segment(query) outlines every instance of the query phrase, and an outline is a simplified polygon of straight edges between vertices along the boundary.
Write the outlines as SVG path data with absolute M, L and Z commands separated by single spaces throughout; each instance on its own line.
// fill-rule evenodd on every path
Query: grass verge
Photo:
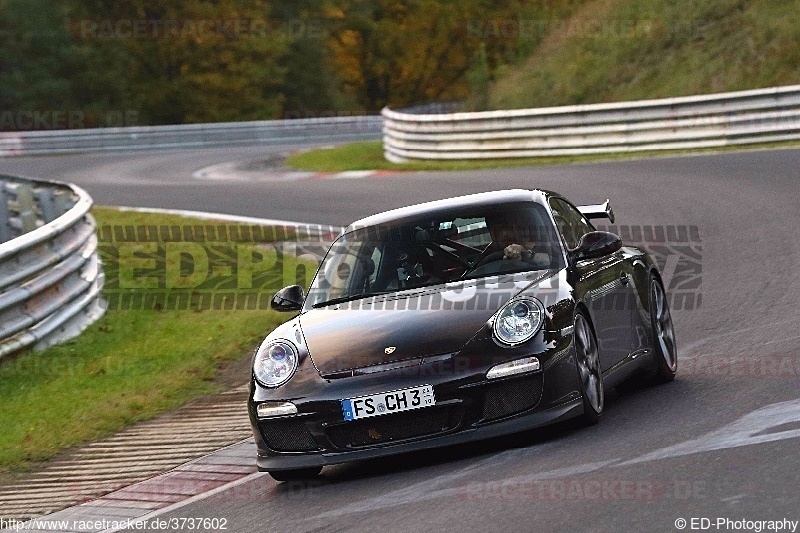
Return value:
M 548 157 L 505 159 L 445 161 L 413 162 L 397 164 L 387 161 L 383 155 L 382 141 L 362 141 L 327 148 L 298 152 L 290 155 L 286 160 L 286 165 L 294 169 L 321 172 L 339 172 L 353 170 L 431 171 L 448 171 L 473 170 L 497 168 L 611 160 L 665 157 L 673 155 L 711 153 L 800 146 L 798 141 L 745 145 L 693 150 L 672 150 Z
M 156 305 L 149 310 L 124 310 L 109 308 L 105 315 L 77 338 L 39 353 L 25 352 L 0 363 L 0 474 L 21 471 L 70 447 L 104 437 L 130 424 L 150 418 L 179 406 L 199 396 L 215 392 L 223 387 L 218 376 L 227 366 L 250 356 L 254 347 L 268 332 L 288 317 L 269 310 L 213 310 L 197 305 L 185 310 L 165 310 Z M 157 275 L 143 267 L 149 261 L 158 268 L 159 247 L 163 249 L 164 243 L 101 243 L 98 249 L 104 261 L 107 278 L 104 296 L 153 292 L 153 288 L 136 287 L 137 283 L 122 280 L 121 271 L 137 273 L 149 285 L 161 275 L 162 281 L 177 283 L 185 272 L 170 273 L 170 258 Z M 260 280 L 268 280 L 262 291 L 269 296 L 282 280 L 282 274 L 275 277 L 275 250 L 265 243 L 237 243 L 233 252 L 230 245 L 205 245 L 212 267 L 224 272 L 224 256 L 242 257 L 243 253 L 254 253 L 274 266 Z M 168 215 L 122 212 L 108 208 L 96 208 L 92 211 L 99 226 L 166 226 L 209 225 L 209 221 L 199 221 Z M 214 287 L 234 292 L 241 291 L 222 278 L 213 278 Z M 196 297 L 210 288 L 195 281 L 191 292 Z M 298 264 L 292 259 L 286 259 L 288 270 Z M 239 384 L 249 377 L 243 372 Z M 186 257 L 178 257 L 175 261 L 185 262 Z M 182 262 L 176 268 L 186 268 Z
M 623 101 L 732 91 L 794 84 L 800 82 L 800 25 L 793 22 L 797 7 L 796 3 L 777 0 L 749 1 L 714 0 L 595 0 L 586 3 L 560 24 L 552 24 L 551 29 L 521 62 L 499 68 L 487 91 L 488 109 L 506 109 Z

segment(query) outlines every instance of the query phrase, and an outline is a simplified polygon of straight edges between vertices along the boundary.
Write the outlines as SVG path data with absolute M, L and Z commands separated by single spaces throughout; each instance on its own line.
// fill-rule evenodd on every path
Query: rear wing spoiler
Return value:
M 610 199 L 608 199 L 602 204 L 577 206 L 578 210 L 589 219 L 608 218 L 612 224 L 615 222 L 615 216 L 612 208 L 610 204 Z

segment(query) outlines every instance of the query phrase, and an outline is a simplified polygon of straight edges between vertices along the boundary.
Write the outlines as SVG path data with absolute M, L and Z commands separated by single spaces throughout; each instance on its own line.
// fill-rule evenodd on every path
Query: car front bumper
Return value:
M 363 448 L 343 451 L 322 451 L 315 453 L 282 453 L 278 455 L 257 455 L 257 465 L 260 471 L 274 471 L 307 468 L 331 465 L 357 460 L 369 459 L 459 444 L 506 435 L 550 424 L 578 416 L 584 411 L 580 397 L 557 406 L 476 427 L 469 427 L 447 434 L 395 443 L 386 443 Z
M 487 380 L 486 373 L 494 362 L 481 354 L 490 352 L 487 346 L 471 360 L 449 356 L 415 366 L 371 373 L 354 377 L 324 379 L 309 365 L 304 366 L 287 385 L 276 390 L 267 390 L 252 382 L 249 406 L 249 414 L 258 451 L 257 464 L 260 470 L 275 471 L 314 467 L 446 446 L 508 434 L 549 424 L 581 414 L 583 410 L 571 336 L 555 335 L 553 342 L 542 342 L 534 353 L 542 363 L 540 370 Z M 424 385 L 434 386 L 435 406 L 349 421 L 344 421 L 341 399 Z M 264 402 L 292 402 L 297 407 L 297 414 L 267 418 L 258 418 L 257 407 Z

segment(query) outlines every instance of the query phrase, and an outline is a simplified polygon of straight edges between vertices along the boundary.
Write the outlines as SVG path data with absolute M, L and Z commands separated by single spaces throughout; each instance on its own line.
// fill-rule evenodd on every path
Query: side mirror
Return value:
M 303 303 L 305 298 L 303 288 L 298 285 L 291 285 L 284 288 L 277 292 L 271 301 L 271 309 L 282 312 L 287 312 L 298 311 L 302 309 Z
M 621 238 L 617 235 L 612 233 L 601 231 L 595 231 L 584 234 L 581 238 L 576 248 L 569 250 L 570 257 L 574 261 L 585 259 L 590 259 L 605 256 L 613 253 L 619 250 L 622 246 Z

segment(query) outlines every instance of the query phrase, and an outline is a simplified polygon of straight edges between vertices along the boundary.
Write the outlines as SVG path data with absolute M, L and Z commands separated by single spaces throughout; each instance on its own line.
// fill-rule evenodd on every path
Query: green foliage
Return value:
M 70 88 L 70 75 L 78 65 L 74 57 L 76 47 L 61 23 L 63 15 L 57 8 L 57 3 L 52 1 L 31 2 L 27 0 L 0 0 L 0 81 L 0 110 L 18 110 L 67 108 L 75 104 Z
M 470 94 L 469 99 L 472 104 L 472 108 L 477 111 L 488 109 L 489 101 L 490 73 L 485 46 L 481 46 L 476 53 L 473 62 L 472 68 L 468 71 L 467 75 L 470 85 Z
M 358 99 L 364 109 L 376 110 L 386 105 L 397 107 L 430 102 L 464 100 L 470 93 L 470 83 L 466 76 L 476 55 L 485 53 L 489 70 L 516 56 L 516 51 L 527 40 L 516 37 L 496 39 L 489 35 L 488 26 L 514 24 L 520 17 L 539 18 L 553 10 L 550 2 L 463 0 L 457 2 L 444 0 L 331 0 L 331 36 L 329 44 L 344 83 L 344 90 Z M 560 2 L 558 10 L 568 10 L 575 1 Z
M 494 109 L 517 108 L 653 98 L 730 91 L 799 83 L 800 79 L 800 27 L 793 22 L 800 4 L 795 0 L 708 0 L 701 2 L 689 0 L 595 0 L 576 13 L 563 30 L 552 32 L 518 65 L 505 71 L 492 86 L 490 107 Z
M 486 27 L 522 18 L 541 19 L 553 12 L 567 11 L 582 0 L 526 2 L 522 0 L 300 0 L 292 3 L 273 0 L 223 0 L 194 2 L 189 0 L 40 0 L 36 2 L 1 0 L 0 29 L 3 33 L 0 62 L 4 83 L 0 87 L 5 109 L 77 109 L 90 114 L 87 126 L 121 125 L 106 119 L 109 113 L 121 114 L 140 124 L 156 124 L 246 120 L 356 113 L 378 110 L 385 105 L 397 107 L 420 103 L 465 100 L 479 77 L 484 101 L 488 82 L 498 67 L 518 57 L 520 49 L 528 49 L 539 36 L 495 39 Z M 251 31 L 242 36 L 191 30 L 204 21 L 260 23 L 261 33 Z M 179 34 L 132 34 L 131 24 L 179 24 Z M 47 38 L 37 37 L 37 29 L 46 32 Z
M 799 0 L 533 0 L 249 0 L 0 0 L 0 110 L 79 110 L 86 114 L 85 126 L 121 125 L 107 118 L 113 112 L 139 124 L 185 123 L 306 117 L 373 112 L 387 105 L 395 108 L 433 102 L 465 101 L 468 109 L 530 107 L 691 94 L 794 83 L 800 79 L 800 27 L 794 22 Z M 177 35 L 163 30 L 159 35 L 124 35 L 117 23 L 178 24 Z M 222 31 L 198 31 L 197 26 L 209 21 L 222 21 Z M 231 31 L 231 25 L 244 23 L 244 35 Z
M 289 50 L 290 39 L 273 26 L 269 19 L 269 4 L 261 0 L 221 0 L 214 2 L 124 0 L 119 2 L 99 0 L 40 0 L 36 2 L 21 0 L 0 0 L 0 72 L 3 82 L 0 86 L 2 110 L 81 110 L 89 120 L 86 126 L 120 125 L 105 120 L 109 113 L 132 116 L 140 124 L 154 124 L 257 120 L 280 117 L 283 107 L 282 86 L 286 69 L 280 64 Z M 137 24 L 174 24 L 175 31 L 162 30 L 136 35 L 131 28 Z
M 284 97 L 283 116 L 287 118 L 312 118 L 337 113 L 345 113 L 349 110 L 360 111 L 355 100 L 344 95 L 342 91 L 342 82 L 333 62 L 333 58 L 326 41 L 329 35 L 330 24 L 324 17 L 325 3 L 318 0 L 308 0 L 293 2 L 275 2 L 272 7 L 272 18 L 279 29 L 291 43 L 279 62 L 286 73 L 280 91 Z
M 125 109 L 136 109 L 143 123 L 155 124 L 261 120 L 279 116 L 282 106 L 281 85 L 285 70 L 277 63 L 288 47 L 287 39 L 269 25 L 267 2 L 257 0 L 222 0 L 211 2 L 127 0 L 122 2 L 95 1 L 73 2 L 70 18 L 74 34 L 96 65 L 99 57 L 117 57 L 123 60 L 109 64 L 113 76 L 125 81 Z M 118 25 L 118 21 L 160 21 L 174 25 L 172 29 L 155 30 L 138 38 L 125 26 Z M 207 26 L 213 21 L 223 21 L 223 26 Z M 103 87 L 99 79 L 90 86 Z M 97 29 L 90 25 L 97 21 Z

